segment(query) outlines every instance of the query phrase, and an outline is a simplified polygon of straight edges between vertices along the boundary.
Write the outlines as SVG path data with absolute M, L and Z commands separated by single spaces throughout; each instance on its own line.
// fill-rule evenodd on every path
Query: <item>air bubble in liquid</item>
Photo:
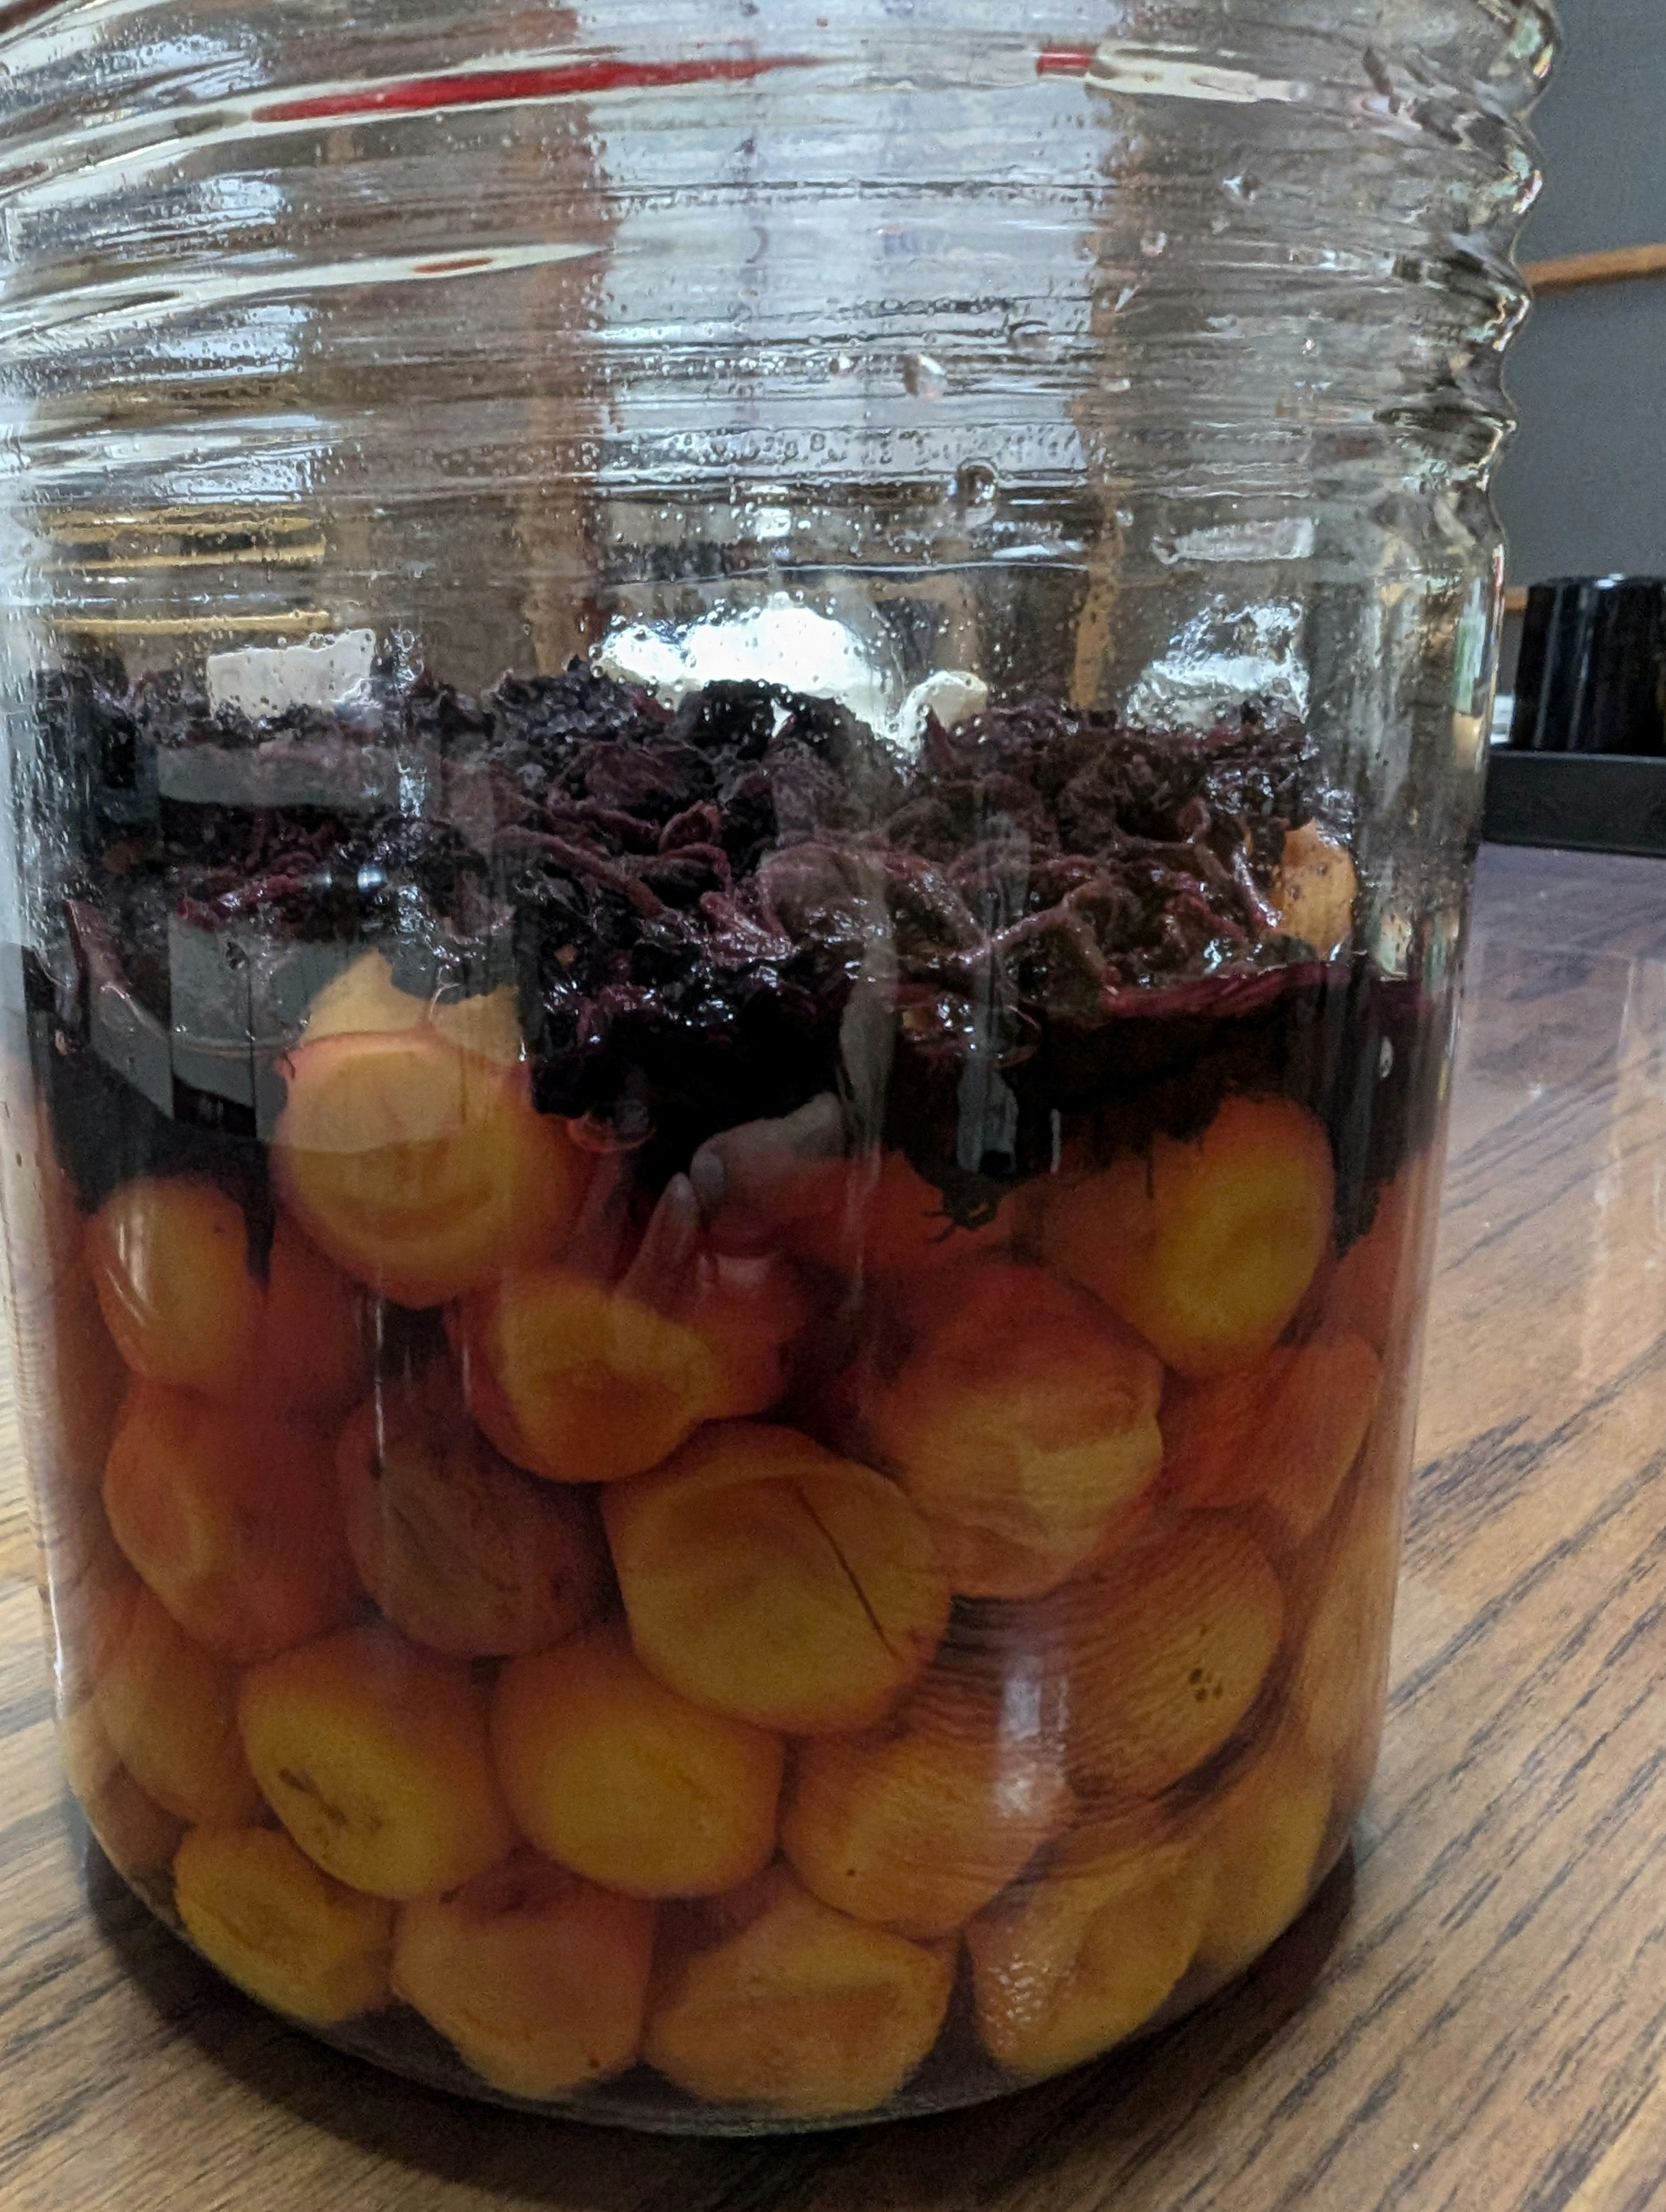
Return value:
M 991 509 L 995 502 L 997 483 L 995 471 L 988 463 L 971 461 L 963 465 L 957 473 L 955 483 L 956 495 L 963 507 L 970 509 Z

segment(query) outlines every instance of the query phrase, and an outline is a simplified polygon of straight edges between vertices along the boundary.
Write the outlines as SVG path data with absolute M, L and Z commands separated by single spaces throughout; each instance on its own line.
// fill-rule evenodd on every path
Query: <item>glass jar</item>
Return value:
M 1195 2005 L 1274 1942 L 1343 1850 L 1375 1759 L 1501 570 L 1487 481 L 1504 428 L 1499 358 L 1523 309 L 1507 252 L 1535 182 L 1519 120 L 1548 63 L 1549 18 L 1526 0 L 872 0 L 470 9 L 96 0 L 0 15 L 0 683 L 10 768 L 4 979 L 7 1243 L 68 1776 L 101 1845 L 143 1899 L 234 1982 L 346 2048 L 445 2087 L 649 2127 L 745 2130 L 931 2110 L 1067 2068 Z

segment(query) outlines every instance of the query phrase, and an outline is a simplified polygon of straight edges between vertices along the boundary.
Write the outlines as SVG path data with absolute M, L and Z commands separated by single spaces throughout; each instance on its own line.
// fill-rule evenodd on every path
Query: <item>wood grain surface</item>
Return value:
M 1386 1749 L 1352 1857 L 1262 1966 L 1201 2014 L 1125 2056 L 979 2112 L 882 2130 L 745 2145 L 641 2138 L 508 2116 L 404 2086 L 286 2031 L 220 1984 L 134 1904 L 87 1840 L 58 1783 L 11 1427 L 0 1502 L 0 2205 L 17 2212 L 453 2212 L 497 2204 L 603 2212 L 1641 2212 L 1666 2200 L 1666 872 L 1657 862 L 1493 848 L 1484 854 Z
M 1651 243 L 1556 258 L 1525 264 L 1522 272 L 1535 295 L 1657 276 L 1666 275 L 1666 243 Z

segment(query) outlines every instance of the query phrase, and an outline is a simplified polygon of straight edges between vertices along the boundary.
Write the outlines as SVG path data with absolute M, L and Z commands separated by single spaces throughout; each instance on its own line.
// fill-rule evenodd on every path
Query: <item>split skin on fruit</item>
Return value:
M 799 1735 L 837 1734 L 879 1721 L 928 1663 L 948 1621 L 949 1586 L 925 1523 L 898 1487 L 869 1468 L 836 1457 L 794 1430 L 739 1421 L 706 1428 L 658 1471 L 604 1492 L 603 1513 L 635 1651 L 654 1674 L 694 1703 L 769 1729 Z
M 488 2084 L 508 2094 L 532 2099 L 559 2097 L 615 2075 L 633 2063 L 640 2045 L 654 1945 L 654 1908 L 637 1899 L 612 1893 L 523 1848 L 507 1861 L 442 1898 L 407 1904 L 398 1913 L 392 1972 L 392 1990 L 452 2043 L 466 2064 Z
M 104 1318 L 128 1368 L 144 1379 L 239 1406 L 256 1402 L 325 1422 L 340 1418 L 368 1382 L 368 1313 L 364 1294 L 280 1216 L 258 1273 L 253 1265 L 248 1223 L 242 1206 L 219 1188 L 197 1176 L 139 1177 L 119 1186 L 88 1225 L 87 1252 Z
M 474 1878 L 508 1855 L 517 1838 L 492 1765 L 488 1734 L 488 1690 L 463 1664 L 421 1650 L 386 1628 L 353 1629 L 296 1650 L 249 1671 L 241 1685 L 238 1707 L 246 1754 L 266 1800 L 301 1849 L 326 1873 L 370 1895 L 401 1901 L 443 1893 Z
M 1189 1379 L 1205 1379 L 1256 1359 L 1272 1348 L 1299 1308 L 1331 1237 L 1335 1175 L 1329 1139 L 1313 1117 L 1288 1099 L 1230 1096 L 1200 1139 L 1184 1142 L 1159 1134 L 1146 1154 L 1128 1154 L 1095 1178 L 1060 1187 L 1049 1203 L 1043 1236 L 1047 1259 L 1093 1291 L 1149 1341 L 1167 1365 Z
M 810 1892 L 842 1913 L 922 1940 L 950 1935 L 993 1899 L 1069 1821 L 1073 1806 L 1057 1744 L 1044 1741 L 1021 1702 L 1005 1699 L 1000 1684 L 963 1678 L 936 1667 L 890 1723 L 866 1735 L 814 1740 L 800 1745 L 781 1836 L 785 1854 Z
M 896 2094 L 932 2048 L 945 2017 L 953 1982 L 954 1944 L 919 1944 L 838 1913 L 810 1895 L 786 1869 L 776 1865 L 737 1895 L 708 1906 L 666 1909 L 642 2055 L 678 2087 L 714 2103 L 748 2106 L 783 2118 L 828 2118 L 867 2112 Z
M 110 1528 L 127 1559 L 189 1636 L 225 1659 L 240 1663 L 267 1658 L 344 1621 L 358 1600 L 358 1584 L 346 1547 L 330 1442 L 323 1431 L 299 1419 L 222 1407 L 192 1394 L 141 1381 L 131 1389 L 107 1464 L 102 1495 Z
M 927 1522 L 958 1595 L 1018 1599 L 1045 1595 L 1091 1559 L 1155 1480 L 1164 1454 L 1158 1419 L 1163 1370 L 1150 1350 L 1091 1294 L 1037 1267 L 997 1261 L 971 1267 L 945 1281 L 927 1325 L 892 1383 L 876 1393 L 867 1425 L 879 1451 Z
M 600 1611 L 609 1584 L 605 1547 L 593 1501 L 587 1495 L 532 1478 L 502 1457 L 471 1423 L 456 1374 L 444 1360 L 416 1373 L 390 1373 L 345 1424 L 335 1449 L 346 1539 L 358 1576 L 384 1615 L 414 1641 L 457 1656 L 491 1656 L 538 1650 L 569 1635 Z
M 381 955 L 369 954 L 315 1007 L 303 1039 L 283 1063 L 288 1097 L 273 1139 L 272 1168 L 281 1197 L 313 1243 L 353 1277 L 398 1304 L 416 1308 L 446 1304 L 558 1249 L 576 1217 L 586 1176 L 583 1160 L 558 1121 L 537 1114 L 499 995 L 447 1009 L 393 990 Z M 364 969 L 362 988 L 347 987 Z
M 779 1736 L 691 1704 L 654 1677 L 637 1659 L 622 1627 L 611 1624 L 508 1665 L 496 1686 L 492 1717 L 493 1747 L 505 1796 L 521 1832 L 551 1857 L 600 1884 L 641 1898 L 708 1895 L 738 1888 L 773 1856 L 785 1749 Z
M 393 1919 L 391 1905 L 356 1893 L 320 1871 L 283 1832 L 269 1828 L 199 1827 L 184 1838 L 173 1863 L 175 1902 L 186 1934 L 205 1958 L 251 1996 L 303 2024 L 326 2028 L 386 2003 Z

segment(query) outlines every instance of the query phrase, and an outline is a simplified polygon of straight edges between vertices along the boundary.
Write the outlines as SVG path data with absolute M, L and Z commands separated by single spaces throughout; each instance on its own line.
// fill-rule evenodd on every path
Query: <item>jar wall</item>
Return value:
M 8 1250 L 69 1778 L 112 1860 L 203 1954 L 278 2012 L 423 2080 L 644 2126 L 739 2130 L 938 2108 L 1061 2069 L 1174 2016 L 1243 1969 L 1289 1923 L 1342 1850 L 1376 1756 L 1499 589 L 1487 477 L 1505 425 L 1498 363 L 1522 307 L 1506 256 L 1535 184 L 1519 118 L 1548 61 L 1548 21 L 1526 5 L 1181 5 L 808 9 L 532 8 L 496 26 L 404 9 L 167 5 L 39 12 L 0 38 L 0 207 L 10 269 L 0 300 L 0 653 L 15 895 L 3 962 Z

